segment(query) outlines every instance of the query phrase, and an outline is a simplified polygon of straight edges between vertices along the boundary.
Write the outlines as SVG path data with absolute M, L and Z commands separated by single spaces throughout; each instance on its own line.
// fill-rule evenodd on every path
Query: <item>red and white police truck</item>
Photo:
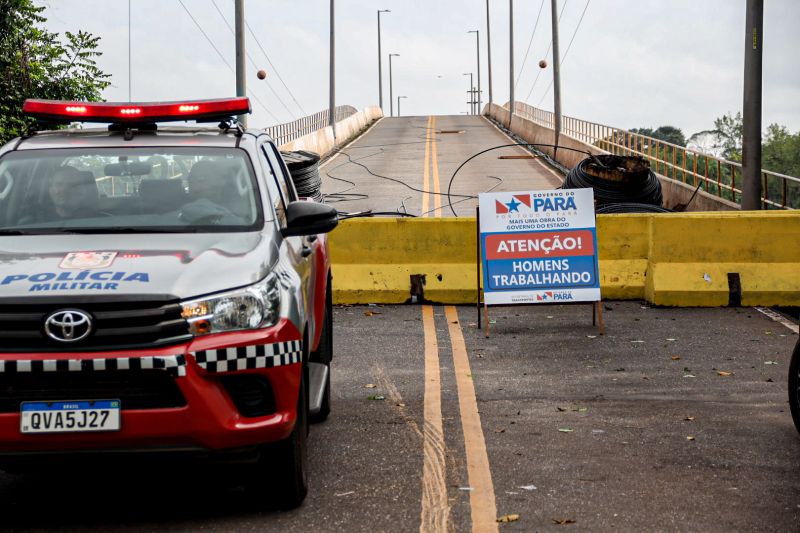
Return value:
M 331 206 L 298 198 L 287 168 L 273 140 L 261 130 L 243 129 L 233 117 L 251 111 L 247 97 L 228 99 L 149 103 L 100 103 L 27 100 L 23 110 L 43 124 L 100 123 L 105 126 L 33 131 L 0 147 L 0 469 L 25 469 L 47 458 L 69 461 L 97 452 L 179 454 L 249 463 L 241 472 L 248 488 L 265 502 L 287 508 L 301 505 L 307 491 L 307 436 L 309 420 L 324 420 L 330 409 L 330 365 L 332 354 L 331 275 L 325 234 L 337 225 L 337 213 Z

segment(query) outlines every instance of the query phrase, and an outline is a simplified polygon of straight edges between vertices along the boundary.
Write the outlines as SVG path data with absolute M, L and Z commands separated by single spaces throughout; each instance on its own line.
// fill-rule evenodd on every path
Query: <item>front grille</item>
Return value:
M 70 299 L 58 299 L 46 298 L 38 299 L 0 300 L 0 352 L 51 352 L 92 351 L 161 346 L 183 342 L 191 338 L 188 325 L 181 315 L 182 308 L 174 297 L 121 300 L 117 298 L 96 296 Z M 56 341 L 47 336 L 44 331 L 45 317 L 60 309 L 79 309 L 91 315 L 93 323 L 91 334 L 85 339 L 69 343 Z
M 174 379 L 168 372 L 161 370 L 127 370 L 123 371 L 100 371 L 80 373 L 68 372 L 0 374 L 0 413 L 19 412 L 21 402 L 34 401 L 111 400 L 120 400 L 122 409 L 150 409 L 186 406 L 186 402 Z

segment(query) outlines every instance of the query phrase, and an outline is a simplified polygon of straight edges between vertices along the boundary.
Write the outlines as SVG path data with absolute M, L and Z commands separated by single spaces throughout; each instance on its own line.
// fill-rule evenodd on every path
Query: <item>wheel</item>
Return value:
M 325 384 L 325 389 L 320 410 L 318 413 L 310 415 L 310 419 L 311 423 L 318 423 L 326 420 L 330 413 L 331 409 L 331 403 L 330 364 L 332 360 L 333 352 L 333 318 L 331 279 L 329 275 L 326 293 L 325 315 L 323 321 L 323 327 L 318 348 L 311 356 L 312 361 L 324 364 L 329 367 Z
M 800 433 L 800 340 L 798 340 L 794 350 L 789 369 L 788 390 L 789 388 L 789 400 L 791 412 L 796 428 Z
M 308 459 L 307 448 L 308 422 L 308 398 L 306 372 L 304 368 L 297 405 L 297 419 L 292 433 L 284 440 L 262 447 L 260 458 L 248 472 L 246 486 L 248 493 L 258 507 L 276 507 L 282 511 L 297 508 L 303 503 L 308 491 Z

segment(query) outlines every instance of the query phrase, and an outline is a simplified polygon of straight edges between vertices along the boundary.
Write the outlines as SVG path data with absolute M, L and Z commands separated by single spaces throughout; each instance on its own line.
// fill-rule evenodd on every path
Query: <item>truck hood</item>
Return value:
M 277 249 L 272 238 L 265 233 L 215 233 L 209 234 L 75 235 L 8 236 L 0 238 L 0 298 L 36 296 L 85 296 L 90 295 L 123 296 L 170 295 L 183 299 L 222 291 L 254 283 L 265 277 L 277 260 Z

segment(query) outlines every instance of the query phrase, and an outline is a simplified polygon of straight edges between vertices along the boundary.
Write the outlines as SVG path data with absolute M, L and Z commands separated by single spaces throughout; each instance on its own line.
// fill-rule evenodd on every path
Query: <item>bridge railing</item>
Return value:
M 701 184 L 704 191 L 736 203 L 741 203 L 742 167 L 741 163 L 724 159 L 695 150 L 629 131 L 571 117 L 562 116 L 562 132 L 576 139 L 614 154 L 623 155 L 637 155 L 648 159 L 654 171 L 668 177 L 696 187 Z M 800 178 L 761 169 L 763 209 L 800 209 Z M 554 113 L 520 102 L 515 102 L 515 114 L 548 128 L 554 129 Z
M 329 125 L 329 110 L 324 110 L 291 122 L 280 124 L 266 128 L 265 130 L 279 146 L 285 144 L 305 135 L 322 129 Z M 353 106 L 343 105 L 335 108 L 335 121 L 338 122 L 358 112 Z

